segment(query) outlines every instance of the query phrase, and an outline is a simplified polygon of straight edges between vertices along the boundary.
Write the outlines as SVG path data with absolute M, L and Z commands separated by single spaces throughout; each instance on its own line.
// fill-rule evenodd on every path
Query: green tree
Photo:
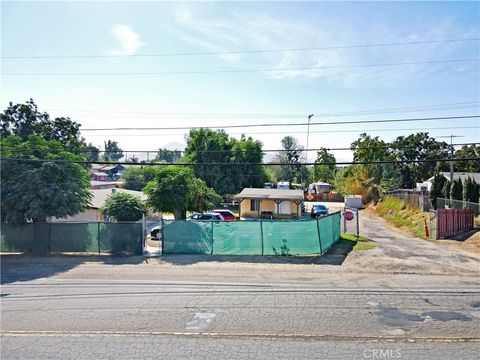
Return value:
M 212 187 L 218 193 L 223 195 L 236 193 L 245 187 L 255 187 L 262 186 L 266 178 L 266 174 L 261 164 L 263 158 L 262 147 L 262 143 L 249 137 L 242 136 L 240 140 L 229 137 L 224 130 L 198 129 L 192 129 L 186 138 L 187 146 L 185 150 L 185 160 L 193 165 L 195 175 L 205 181 L 208 187 Z
M 462 201 L 463 199 L 463 188 L 462 181 L 459 179 L 452 181 L 452 183 L 450 193 L 450 199 L 453 200 L 457 200 Z
M 274 158 L 274 163 L 281 163 L 282 165 L 277 166 L 278 178 L 284 181 L 288 181 L 290 185 L 296 181 L 302 180 L 301 178 L 305 173 L 304 165 L 301 164 L 301 159 L 303 148 L 295 138 L 290 136 L 285 136 L 281 141 L 282 147 L 282 151 L 277 153 Z
M 48 113 L 39 111 L 37 106 L 32 99 L 23 104 L 14 104 L 10 102 L 8 107 L 0 116 L 0 132 L 1 138 L 5 138 L 9 136 L 19 136 L 23 141 L 27 141 L 30 136 L 35 135 L 40 136 L 47 141 L 54 140 L 62 144 L 68 151 L 81 153 L 87 148 L 84 140 L 80 135 L 80 125 L 67 117 L 62 117 L 51 119 Z
M 99 161 L 99 148 L 95 147 L 92 143 L 89 143 L 86 147 L 86 152 L 87 156 L 86 156 L 89 161 L 91 161 L 95 162 Z
M 171 163 L 182 160 L 182 152 L 179 150 L 169 150 L 165 148 L 160 148 L 162 149 L 159 149 L 157 154 L 154 160 L 157 161 L 163 161 L 169 163 Z
M 147 208 L 145 202 L 139 198 L 131 194 L 122 192 L 116 192 L 108 197 L 102 210 L 105 215 L 112 217 L 117 221 L 137 221 L 141 219 L 143 215 L 147 214 Z
M 180 166 L 171 165 L 160 168 L 157 173 L 154 179 L 147 184 L 145 188 L 145 192 L 149 197 L 148 202 L 155 210 L 165 212 L 172 212 L 177 220 L 186 218 L 186 211 L 203 211 L 211 209 L 215 207 L 222 201 L 222 197 L 217 194 L 213 189 L 208 187 L 204 181 L 196 177 L 192 169 Z
M 122 177 L 123 183 L 123 188 L 132 190 L 142 191 L 146 184 L 150 181 L 154 179 L 157 172 L 158 168 L 157 166 L 136 166 L 132 167 L 126 167 L 125 171 Z
M 463 146 L 455 152 L 455 158 L 480 158 L 480 146 L 474 144 L 471 145 L 465 145 Z M 464 161 L 456 161 L 455 164 L 456 171 L 461 172 L 480 172 L 480 160 L 466 160 Z
M 76 215 L 88 207 L 92 196 L 89 190 L 90 180 L 87 170 L 80 165 L 70 161 L 82 161 L 82 157 L 65 151 L 63 145 L 57 141 L 48 141 L 38 136 L 30 136 L 25 142 L 19 136 L 9 136 L 0 141 L 2 157 L 8 158 L 13 157 L 24 158 L 31 161 L 5 160 L 0 161 L 1 179 L 1 205 L 2 221 L 21 223 L 30 220 L 37 222 L 45 222 L 48 217 L 64 217 Z M 62 160 L 56 163 L 52 160 Z
M 442 190 L 442 197 L 446 199 L 450 199 L 450 193 L 452 185 L 452 182 L 447 179 L 445 180 L 444 186 Z
M 105 142 L 104 143 L 105 151 L 103 156 L 103 160 L 108 162 L 112 162 L 117 161 L 123 157 L 123 152 L 116 141 L 109 140 Z
M 447 179 L 438 171 L 436 171 L 434 177 L 432 181 L 430 192 L 430 198 L 434 208 L 436 208 L 437 200 L 438 198 L 442 198 L 444 197 L 443 193 L 445 185 L 447 181 Z
M 315 160 L 315 164 L 313 170 L 314 181 L 320 181 L 332 184 L 335 177 L 336 167 L 336 159 L 334 155 L 329 153 L 326 148 L 321 148 L 317 153 L 317 159 Z
M 412 162 L 427 159 L 449 158 L 449 147 L 447 143 L 438 141 L 431 137 L 425 132 L 410 135 L 405 137 L 401 136 L 397 137 L 392 144 L 394 159 L 403 164 L 399 166 L 403 179 L 402 187 L 407 188 L 414 188 L 416 183 L 424 181 L 433 176 L 436 169 L 446 170 L 447 164 L 437 164 L 434 162 Z

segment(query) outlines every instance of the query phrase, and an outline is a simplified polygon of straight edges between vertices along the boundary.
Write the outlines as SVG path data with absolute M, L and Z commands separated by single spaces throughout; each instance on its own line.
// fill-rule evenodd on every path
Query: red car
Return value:
M 218 209 L 211 211 L 213 212 L 222 215 L 225 221 L 233 221 L 237 220 L 235 216 L 230 210 L 222 209 Z

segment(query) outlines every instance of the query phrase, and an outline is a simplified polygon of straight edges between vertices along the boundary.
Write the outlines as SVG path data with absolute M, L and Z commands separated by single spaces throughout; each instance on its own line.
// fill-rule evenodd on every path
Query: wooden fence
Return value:
M 437 225 L 436 238 L 439 239 L 458 235 L 465 232 L 473 229 L 474 225 L 474 209 L 438 209 L 436 214 L 437 218 Z

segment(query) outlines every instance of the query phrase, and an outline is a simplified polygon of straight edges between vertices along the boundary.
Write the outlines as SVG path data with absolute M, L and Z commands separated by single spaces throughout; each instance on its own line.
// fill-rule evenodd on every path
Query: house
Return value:
M 92 189 L 91 187 L 90 191 L 93 196 L 91 200 L 91 205 L 83 212 L 76 215 L 65 218 L 52 218 L 51 221 L 54 222 L 89 222 L 104 221 L 105 219 L 101 209 L 105 204 L 105 202 L 109 196 L 113 193 L 118 192 L 123 192 L 131 194 L 138 197 L 143 200 L 147 200 L 147 195 L 140 191 L 136 191 L 124 189 L 116 188 L 110 188 Z M 149 216 L 153 213 L 150 209 L 149 211 Z
M 96 171 L 90 171 L 91 178 L 93 181 L 100 182 L 107 182 L 109 179 L 109 177 L 107 173 Z
M 472 173 L 458 172 L 454 172 L 453 175 L 453 180 L 455 180 L 459 179 L 463 182 L 469 178 L 474 179 L 476 183 L 480 183 L 480 173 Z M 416 190 L 423 191 L 430 191 L 432 183 L 434 177 L 432 177 L 427 180 L 421 183 L 417 183 L 416 186 Z M 450 181 L 451 181 L 450 174 L 450 172 L 441 172 L 440 174 Z
M 241 193 L 234 196 L 235 200 L 239 200 L 239 213 L 240 217 L 249 218 L 258 218 L 262 217 L 269 218 L 301 218 L 302 212 L 302 206 L 304 195 L 302 190 L 273 189 L 259 188 L 244 188 Z

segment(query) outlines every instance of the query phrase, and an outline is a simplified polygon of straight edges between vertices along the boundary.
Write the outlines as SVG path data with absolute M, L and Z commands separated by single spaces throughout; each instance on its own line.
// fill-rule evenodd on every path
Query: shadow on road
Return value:
M 0 283 L 5 284 L 20 281 L 26 281 L 49 277 L 68 271 L 86 262 L 95 262 L 110 265 L 123 265 L 140 264 L 146 259 L 140 256 L 111 256 L 107 255 L 103 256 L 81 255 L 47 256 L 11 255 L 1 255 L 0 260 L 1 278 Z

